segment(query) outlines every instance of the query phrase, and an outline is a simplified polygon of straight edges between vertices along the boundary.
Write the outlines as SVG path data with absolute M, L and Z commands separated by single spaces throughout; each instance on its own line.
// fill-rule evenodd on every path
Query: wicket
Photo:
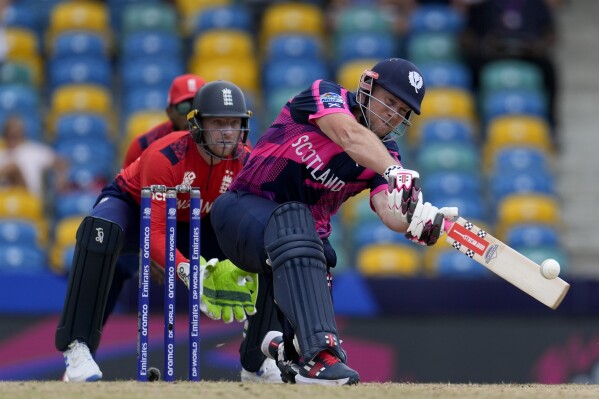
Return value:
M 164 356 L 164 381 L 174 381 L 175 348 L 176 282 L 176 266 L 175 262 L 177 235 L 177 193 L 190 193 L 190 247 L 189 251 L 190 271 L 189 304 L 189 357 L 188 380 L 193 381 L 199 381 L 199 359 L 200 341 L 199 337 L 200 297 L 200 214 L 201 207 L 200 196 L 200 190 L 186 185 L 179 185 L 175 187 L 167 187 L 163 185 L 153 185 L 142 189 L 141 193 L 140 220 L 140 254 L 138 296 L 138 337 L 137 360 L 137 381 L 148 382 L 149 320 L 150 276 L 150 257 L 151 205 L 153 193 L 160 193 L 165 197 L 166 205 L 166 253 L 164 263 L 165 267 Z

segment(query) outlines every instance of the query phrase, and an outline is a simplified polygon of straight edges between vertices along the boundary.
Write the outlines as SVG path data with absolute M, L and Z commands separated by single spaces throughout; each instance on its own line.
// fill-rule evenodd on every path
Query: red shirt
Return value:
M 128 193 L 138 204 L 141 200 L 141 188 L 155 184 L 173 187 L 183 184 L 201 188 L 201 217 L 205 216 L 210 210 L 216 198 L 227 190 L 230 184 L 241 169 L 251 150 L 246 147 L 239 159 L 222 160 L 216 164 L 211 165 L 202 158 L 196 143 L 192 139 L 189 131 L 176 131 L 154 142 L 130 165 L 120 171 L 116 178 L 116 183 L 123 191 Z M 160 192 L 152 195 L 151 252 L 151 258 L 162 264 L 165 258 L 166 222 L 166 203 L 164 197 Z M 189 222 L 189 193 L 179 193 L 177 199 L 177 221 Z M 187 262 L 185 257 L 177 250 L 176 263 Z
M 174 131 L 174 126 L 173 122 L 169 120 L 154 127 L 150 130 L 134 139 L 129 146 L 123 162 L 123 168 L 125 168 L 137 159 L 150 144 Z

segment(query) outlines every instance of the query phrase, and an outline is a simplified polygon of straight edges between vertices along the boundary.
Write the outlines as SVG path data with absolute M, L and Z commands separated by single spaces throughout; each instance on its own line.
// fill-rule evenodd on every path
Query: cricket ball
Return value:
M 560 271 L 560 264 L 554 259 L 549 258 L 545 260 L 541 263 L 540 269 L 541 275 L 547 279 L 554 279 L 559 275 Z
M 148 380 L 149 382 L 159 381 L 161 377 L 161 373 L 159 369 L 155 367 L 150 367 L 147 372 Z

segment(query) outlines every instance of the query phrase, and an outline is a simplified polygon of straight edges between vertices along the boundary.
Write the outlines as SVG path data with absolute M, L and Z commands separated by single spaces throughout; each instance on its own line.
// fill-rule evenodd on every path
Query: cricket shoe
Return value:
M 296 383 L 301 384 L 334 385 L 351 385 L 358 384 L 360 380 L 359 374 L 344 363 L 336 356 L 328 350 L 323 350 L 308 362 L 304 362 L 300 361 L 299 373 L 295 378 Z
M 283 383 L 280 371 L 276 364 L 276 361 L 270 358 L 266 358 L 259 369 L 255 372 L 250 372 L 243 368 L 241 372 L 241 381 L 244 382 L 268 383 L 272 384 L 279 383 Z
M 64 361 L 65 359 L 66 371 L 62 381 L 75 382 L 91 382 L 100 380 L 102 377 L 102 373 L 98 366 L 91 355 L 88 347 L 85 343 L 74 340 L 63 353 Z
M 277 331 L 271 331 L 266 334 L 261 346 L 262 353 L 270 359 L 274 360 L 280 372 L 280 377 L 284 383 L 295 383 L 295 378 L 299 371 L 299 365 L 295 363 L 290 359 L 288 359 L 284 348 L 283 337 L 281 332 Z

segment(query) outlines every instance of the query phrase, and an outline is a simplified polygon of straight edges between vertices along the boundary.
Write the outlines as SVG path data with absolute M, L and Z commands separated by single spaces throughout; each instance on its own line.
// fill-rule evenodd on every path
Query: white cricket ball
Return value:
M 543 277 L 547 279 L 554 279 L 559 275 L 560 271 L 560 264 L 554 259 L 549 258 L 543 261 L 540 266 L 540 271 Z

